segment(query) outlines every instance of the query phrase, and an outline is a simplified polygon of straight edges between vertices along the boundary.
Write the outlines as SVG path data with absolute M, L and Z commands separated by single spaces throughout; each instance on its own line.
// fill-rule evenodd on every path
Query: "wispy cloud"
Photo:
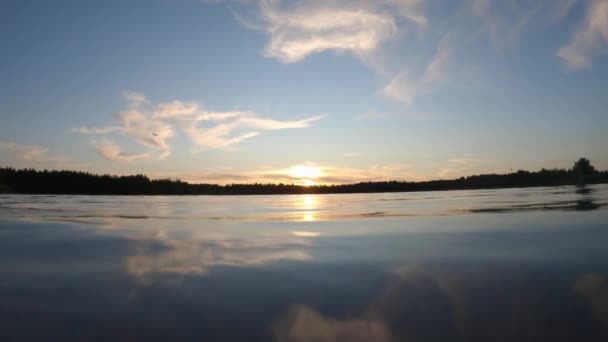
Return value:
M 415 29 L 424 31 L 430 26 L 428 17 L 424 12 L 425 0 L 392 0 L 354 1 L 343 0 L 333 1 L 304 1 L 286 4 L 278 0 L 263 0 L 259 2 L 260 23 L 253 24 L 244 20 L 240 15 L 238 19 L 248 27 L 264 31 L 269 39 L 263 52 L 266 57 L 274 58 L 284 63 L 293 63 L 301 61 L 311 55 L 328 51 L 352 53 L 372 69 L 383 79 L 384 85 L 380 91 L 386 98 L 400 102 L 406 106 L 410 106 L 417 95 L 428 93 L 431 84 L 443 78 L 450 55 L 446 45 L 439 42 L 437 55 L 429 59 L 426 73 L 420 76 L 412 74 L 406 65 L 388 66 L 385 61 L 388 42 L 400 36 L 406 31 Z
M 171 148 L 167 140 L 175 135 L 172 125 L 165 122 L 159 118 L 147 112 L 144 106 L 148 101 L 143 94 L 133 91 L 123 91 L 123 96 L 127 102 L 127 109 L 114 114 L 117 124 L 100 127 L 84 127 L 72 128 L 70 131 L 74 133 L 93 135 L 105 135 L 114 133 L 118 133 L 128 137 L 140 144 L 154 150 L 160 159 L 168 157 L 171 153 Z M 130 153 L 122 152 L 120 148 L 117 144 L 106 139 L 102 139 L 94 142 L 97 152 L 105 159 L 117 161 L 131 161 L 142 158 L 143 154 Z M 147 157 L 152 155 L 146 152 Z
M 499 52 L 507 51 L 515 55 L 521 36 L 533 29 L 544 29 L 566 17 L 580 0 L 540 0 L 536 1 L 492 0 L 465 0 L 458 2 L 443 0 L 433 2 L 421 0 L 374 0 L 366 1 L 344 0 L 323 1 L 319 0 L 301 1 L 261 0 L 251 2 L 258 4 L 256 16 L 236 13 L 237 19 L 247 27 L 264 32 L 268 39 L 263 51 L 264 56 L 289 64 L 299 62 L 315 54 L 330 52 L 351 54 L 370 67 L 378 76 L 383 84 L 377 92 L 388 99 L 399 102 L 406 107 L 412 106 L 418 97 L 427 96 L 442 86 L 460 87 L 464 84 L 472 84 L 466 78 L 476 78 L 478 73 L 470 76 L 468 70 L 477 70 L 467 53 L 471 47 L 489 40 Z M 607 0 L 592 0 L 594 4 L 589 11 L 588 27 L 572 45 L 576 48 L 567 48 L 559 55 L 579 65 L 585 64 L 585 54 L 577 52 L 605 41 L 604 4 Z M 435 46 L 435 51 L 431 53 L 429 47 Z
M 489 38 L 496 49 L 500 51 L 507 50 L 514 51 L 517 47 L 520 38 L 528 26 L 541 26 L 557 22 L 568 15 L 575 3 L 581 0 L 541 0 L 533 1 L 491 0 L 469 0 L 471 14 L 478 19 L 478 32 L 482 33 Z M 469 17 L 465 21 L 472 21 Z
M 305 238 L 287 233 L 280 236 L 258 236 L 239 239 L 222 233 L 196 232 L 189 233 L 187 237 L 181 240 L 173 238 L 165 230 L 151 230 L 136 241 L 136 248 L 133 255 L 128 256 L 124 261 L 124 265 L 128 274 L 144 282 L 152 280 L 154 276 L 162 274 L 185 275 L 204 275 L 214 268 L 224 266 L 255 267 L 283 260 L 293 260 L 301 261 L 314 259 L 308 250 L 310 243 Z M 150 247 L 161 244 L 164 248 L 159 252 L 154 250 Z
M 119 146 L 115 143 L 105 138 L 101 138 L 103 139 L 91 141 L 99 155 L 108 160 L 116 161 L 120 161 L 131 162 L 140 159 L 145 159 L 151 157 L 148 153 L 139 154 L 127 153 L 123 152 Z
M 265 31 L 269 39 L 263 52 L 266 57 L 274 58 L 284 63 L 294 63 L 302 60 L 311 55 L 328 51 L 345 52 L 353 54 L 389 81 L 381 92 L 409 106 L 416 94 L 415 84 L 405 83 L 404 72 L 389 72 L 379 59 L 383 46 L 406 27 L 425 29 L 430 24 L 422 9 L 424 1 L 418 0 L 349 1 L 345 0 L 331 1 L 308 1 L 298 2 L 287 5 L 278 0 L 262 0 L 259 4 L 261 23 L 247 26 Z
M 300 2 L 290 6 L 283 5 L 279 0 L 262 0 L 259 5 L 262 23 L 255 26 L 262 28 L 270 38 L 264 50 L 264 56 L 275 58 L 285 63 L 291 63 L 299 61 L 312 54 L 328 51 L 343 51 L 350 52 L 356 55 L 365 55 L 376 49 L 384 42 L 390 39 L 397 31 L 397 18 L 404 18 L 420 26 L 426 26 L 428 20 L 418 9 L 419 1 L 371 1 L 363 2 L 341 1 L 312 1 Z
M 383 95 L 387 97 L 398 101 L 402 103 L 407 106 L 411 105 L 414 98 L 416 96 L 417 88 L 416 82 L 411 81 L 408 76 L 407 72 L 403 71 L 394 77 L 383 87 L 381 91 Z
M 117 124 L 101 127 L 83 127 L 70 129 L 74 133 L 102 135 L 117 133 L 132 139 L 150 151 L 146 153 L 126 153 L 116 143 L 105 138 L 94 142 L 98 154 L 106 159 L 116 161 L 134 161 L 140 159 L 149 158 L 155 155 L 161 159 L 169 156 L 172 150 L 169 140 L 177 134 L 177 130 L 181 130 L 199 149 L 229 149 L 236 145 L 261 134 L 261 131 L 303 128 L 308 127 L 325 116 L 319 115 L 299 120 L 279 120 L 261 117 L 252 111 L 231 111 L 221 112 L 205 110 L 199 102 L 184 102 L 178 100 L 151 105 L 144 95 L 136 92 L 127 91 L 122 94 L 127 101 L 127 109 L 115 114 Z
M 605 54 L 608 47 L 608 0 L 591 0 L 587 9 L 584 21 L 576 31 L 572 37 L 569 43 L 558 50 L 557 55 L 570 67 L 574 69 L 580 69 L 592 67 L 592 59 L 600 54 Z
M 124 98 L 127 100 L 129 107 L 139 107 L 146 102 L 147 102 L 147 100 L 144 94 L 134 91 L 130 90 L 126 90 L 122 92 Z
M 415 97 L 421 94 L 426 94 L 432 92 L 437 84 L 441 81 L 445 79 L 447 66 L 449 62 L 450 50 L 448 42 L 450 36 L 446 36 L 440 43 L 436 53 L 425 68 L 425 72 L 417 79 L 412 79 L 406 71 L 401 71 L 388 81 L 381 91 L 384 96 L 400 102 L 406 106 L 412 105 Z
M 170 153 L 170 147 L 167 140 L 175 135 L 172 125 L 152 117 L 147 113 L 138 108 L 117 113 L 116 116 L 120 123 L 123 134 L 132 138 L 139 143 L 146 146 L 162 150 L 161 157 L 167 157 Z
M 12 155 L 24 160 L 47 161 L 50 157 L 47 156 L 48 149 L 40 146 L 34 145 L 24 145 L 13 143 L 0 142 L 0 149 L 7 152 Z
M 78 127 L 70 129 L 70 132 L 74 133 L 87 134 L 100 134 L 100 135 L 104 134 L 108 134 L 116 132 L 118 132 L 122 129 L 119 127 L 115 127 L 110 126 L 106 127 L 99 127 L 95 128 L 83 127 Z
M 313 123 L 323 118 L 324 114 L 305 119 L 293 121 L 281 121 L 257 117 L 254 113 L 248 112 L 241 112 L 237 114 L 231 111 L 229 115 L 221 115 L 227 113 L 214 113 L 216 118 L 226 117 L 232 120 L 226 121 L 209 128 L 200 128 L 194 124 L 189 124 L 182 127 L 184 131 L 190 138 L 194 142 L 202 148 L 213 149 L 226 149 L 259 135 L 261 130 L 273 130 L 308 127 Z M 222 121 L 219 118 L 215 121 Z
M 423 82 L 427 84 L 440 81 L 445 78 L 446 74 L 446 68 L 448 67 L 450 55 L 450 36 L 446 35 L 440 42 L 437 51 L 435 55 L 431 61 L 427 66 L 424 75 Z
M 87 164 L 81 163 L 74 163 L 71 158 L 61 156 L 51 155 L 48 148 L 36 145 L 26 145 L 0 141 L 0 155 L 7 160 L 26 162 L 25 166 L 32 167 L 30 166 L 57 168 L 81 168 L 87 166 Z

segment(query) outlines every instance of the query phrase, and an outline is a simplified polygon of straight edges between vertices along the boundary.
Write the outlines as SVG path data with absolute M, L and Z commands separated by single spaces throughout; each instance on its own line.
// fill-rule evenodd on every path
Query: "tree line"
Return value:
M 292 184 L 229 184 L 225 185 L 211 184 L 191 184 L 177 179 L 150 179 L 144 175 L 117 176 L 109 175 L 98 175 L 85 172 L 63 170 L 59 171 L 53 170 L 17 169 L 6 167 L 0 167 L 0 193 L 49 194 L 129 195 L 245 195 L 280 194 L 317 194 L 352 193 L 397 192 L 455 190 L 568 185 L 588 183 L 608 183 L 608 171 L 597 171 L 587 158 L 581 158 L 569 169 L 544 169 L 534 172 L 520 170 L 516 172 L 504 174 L 484 174 L 445 180 L 446 179 L 416 182 L 398 181 L 363 182 L 354 184 L 304 186 Z

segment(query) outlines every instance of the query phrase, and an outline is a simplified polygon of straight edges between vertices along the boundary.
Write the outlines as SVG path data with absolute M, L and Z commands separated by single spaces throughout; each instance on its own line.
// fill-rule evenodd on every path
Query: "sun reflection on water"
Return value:
M 311 222 L 316 220 L 315 209 L 317 209 L 319 205 L 319 196 L 307 194 L 302 196 L 301 200 L 297 201 L 296 204 L 298 208 L 304 211 L 303 221 Z

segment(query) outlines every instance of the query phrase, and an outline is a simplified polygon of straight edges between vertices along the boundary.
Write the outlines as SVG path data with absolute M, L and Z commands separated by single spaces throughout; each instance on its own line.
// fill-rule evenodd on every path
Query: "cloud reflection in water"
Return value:
M 414 265 L 405 265 L 392 270 L 394 278 L 362 311 L 338 315 L 324 314 L 321 310 L 309 305 L 295 304 L 274 322 L 273 329 L 275 341 L 284 342 L 317 341 L 327 342 L 372 341 L 378 342 L 395 341 L 419 342 L 419 341 L 573 341 L 587 335 L 586 341 L 601 341 L 608 336 L 608 281 L 601 274 L 589 274 L 572 278 L 557 274 L 539 278 L 534 269 L 514 272 L 518 267 L 514 265 L 508 266 L 509 270 L 470 268 L 455 270 Z
M 211 268 L 219 266 L 254 267 L 285 260 L 296 261 L 310 261 L 312 257 L 307 249 L 309 244 L 305 239 L 286 236 L 285 237 L 244 239 L 228 238 L 215 238 L 200 236 L 193 236 L 187 239 L 180 239 L 170 238 L 161 234 L 156 240 L 152 240 L 155 244 L 148 240 L 138 242 L 134 253 L 126 257 L 124 263 L 128 273 L 138 278 L 146 278 L 155 274 L 200 275 L 207 274 Z M 164 247 L 160 250 L 151 247 L 159 243 Z

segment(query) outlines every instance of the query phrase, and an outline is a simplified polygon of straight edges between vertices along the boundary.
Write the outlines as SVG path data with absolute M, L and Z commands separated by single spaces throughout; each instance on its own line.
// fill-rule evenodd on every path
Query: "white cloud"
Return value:
M 574 69 L 581 69 L 591 67 L 593 58 L 600 54 L 606 53 L 608 46 L 608 0 L 591 0 L 587 10 L 584 22 L 576 31 L 568 44 L 558 50 L 557 55 L 570 67 Z
M 312 54 L 319 53 L 331 50 L 352 52 L 356 55 L 365 55 L 376 49 L 384 42 L 394 36 L 397 31 L 397 19 L 401 17 L 422 27 L 427 25 L 427 18 L 419 11 L 418 7 L 421 2 L 416 0 L 396 1 L 368 1 L 364 2 L 340 1 L 310 1 L 298 3 L 290 7 L 284 6 L 277 0 L 261 0 L 260 5 L 260 12 L 263 23 L 259 25 L 248 25 L 252 27 L 260 27 L 267 33 L 269 40 L 264 50 L 264 56 L 275 58 L 285 63 L 291 63 L 299 61 Z
M 172 125 L 165 122 L 161 119 L 166 116 L 170 117 L 178 114 L 179 110 L 184 111 L 185 106 L 178 107 L 175 102 L 161 105 L 156 115 L 147 112 L 143 107 L 147 101 L 144 95 L 140 93 L 132 91 L 123 91 L 123 97 L 127 100 L 128 109 L 124 111 L 119 112 L 114 115 L 118 121 L 118 125 L 114 125 L 99 127 L 88 127 L 72 128 L 70 132 L 84 134 L 105 135 L 113 133 L 119 133 L 132 139 L 144 146 L 154 149 L 160 158 L 167 158 L 171 153 L 171 148 L 167 140 L 175 135 Z M 103 143 L 102 145 L 106 146 L 106 153 L 102 154 L 98 146 L 98 151 L 105 158 L 111 160 L 134 160 L 140 158 L 130 158 L 116 154 L 115 148 L 108 148 L 112 144 Z
M 130 154 L 122 152 L 116 144 L 106 139 L 100 140 L 95 142 L 98 153 L 108 160 L 121 161 L 130 161 L 151 157 L 154 153 L 160 158 L 168 157 L 172 151 L 168 140 L 176 135 L 176 127 L 189 137 L 199 148 L 208 149 L 227 149 L 261 134 L 260 131 L 300 128 L 306 128 L 325 116 L 319 115 L 300 120 L 284 121 L 261 117 L 250 111 L 234 111 L 218 112 L 205 110 L 201 104 L 196 102 L 185 102 L 176 100 L 151 106 L 144 95 L 136 92 L 127 91 L 122 94 L 127 99 L 128 105 L 127 110 L 116 113 L 117 125 L 88 128 L 90 127 L 72 128 L 72 132 L 84 134 L 95 134 L 102 135 L 114 133 L 119 133 L 150 149 L 150 153 L 138 154 Z
M 224 124 L 220 124 L 208 129 L 200 129 L 194 126 L 187 126 L 183 128 L 185 133 L 189 136 L 192 141 L 201 147 L 211 149 L 226 149 L 233 145 L 241 143 L 246 140 L 259 135 L 259 132 L 248 132 L 237 135 L 229 135 L 239 126 L 234 123 L 226 123 Z
M 186 116 L 190 116 L 197 112 L 201 110 L 199 103 L 193 102 L 171 101 L 173 102 L 159 104 L 158 109 L 154 115 L 155 117 L 162 118 L 177 118 Z
M 264 56 L 277 59 L 284 63 L 293 63 L 301 61 L 311 55 L 328 51 L 347 52 L 352 53 L 369 66 L 385 79 L 385 85 L 380 92 L 390 98 L 409 106 L 419 92 L 418 88 L 443 78 L 449 54 L 447 49 L 440 48 L 440 52 L 429 65 L 426 79 L 414 82 L 406 77 L 407 67 L 400 65 L 396 68 L 388 66 L 382 61 L 386 44 L 412 26 L 421 29 L 429 28 L 429 21 L 423 10 L 424 0 L 388 0 L 354 1 L 343 0 L 329 1 L 303 1 L 286 4 L 278 0 L 263 0 L 259 2 L 260 23 L 254 25 L 238 16 L 239 21 L 250 28 L 266 31 L 268 41 L 264 50 Z
M 199 128 L 194 124 L 188 124 L 181 127 L 191 140 L 203 148 L 216 149 L 225 149 L 259 135 L 261 133 L 253 130 L 272 130 L 309 127 L 314 122 L 319 120 L 324 117 L 321 115 L 301 120 L 291 121 L 281 121 L 270 119 L 260 118 L 249 112 L 241 112 L 236 116 L 228 115 L 227 118 L 237 118 L 231 121 L 221 123 L 209 128 Z M 220 113 L 215 113 L 217 117 L 221 117 Z M 244 130 L 246 132 L 238 133 L 236 132 Z
M 579 0 L 544 0 L 530 1 L 502 0 L 465 0 L 454 5 L 452 1 L 444 0 L 432 2 L 424 0 L 331 0 L 288 1 L 274 0 L 250 1 L 258 4 L 257 16 L 235 13 L 238 20 L 248 28 L 265 32 L 268 38 L 263 52 L 266 57 L 274 58 L 284 63 L 296 63 L 312 55 L 332 51 L 352 54 L 376 72 L 383 84 L 380 93 L 407 106 L 412 105 L 417 97 L 427 95 L 446 84 L 456 87 L 474 83 L 479 74 L 479 66 L 469 65 L 475 59 L 468 51 L 487 41 L 478 39 L 487 37 L 498 52 L 509 51 L 515 57 L 519 39 L 533 29 L 542 30 L 568 16 Z M 589 20 L 590 26 L 574 46 L 590 46 L 605 42 L 605 24 L 604 5 L 608 0 L 589 0 L 594 3 Z M 579 52 L 579 48 L 562 49 L 559 55 L 577 65 L 585 65 L 588 61 L 587 55 Z M 435 53 L 429 53 L 429 43 L 438 48 Z M 449 46 L 445 43 L 446 37 L 451 37 Z
M 139 154 L 127 153 L 123 152 L 119 146 L 115 143 L 105 138 L 98 140 L 92 141 L 92 143 L 95 147 L 99 155 L 108 160 L 117 161 L 132 162 L 139 159 L 145 159 L 151 157 L 149 154 Z
M 260 6 L 262 15 L 266 22 L 265 30 L 269 36 L 269 41 L 264 52 L 265 56 L 276 58 L 285 63 L 290 63 L 299 61 L 311 54 L 322 52 L 328 50 L 342 50 L 360 53 L 375 49 L 379 43 L 393 35 L 396 29 L 394 21 L 392 17 L 355 9 L 308 6 L 301 6 L 288 10 L 280 10 L 278 1 L 263 1 Z
M 239 123 L 243 125 L 265 130 L 289 129 L 292 128 L 302 128 L 309 127 L 312 123 L 321 119 L 325 116 L 323 115 L 319 115 L 305 119 L 293 121 L 279 121 L 271 119 L 267 119 L 250 116 L 246 116 L 239 119 Z
M 174 135 L 173 127 L 163 121 L 155 119 L 146 113 L 137 109 L 132 109 L 126 111 L 117 113 L 116 116 L 119 120 L 121 124 L 121 129 L 124 134 L 132 138 L 141 144 L 147 146 L 160 149 L 166 154 L 170 149 L 170 147 L 166 141 Z

